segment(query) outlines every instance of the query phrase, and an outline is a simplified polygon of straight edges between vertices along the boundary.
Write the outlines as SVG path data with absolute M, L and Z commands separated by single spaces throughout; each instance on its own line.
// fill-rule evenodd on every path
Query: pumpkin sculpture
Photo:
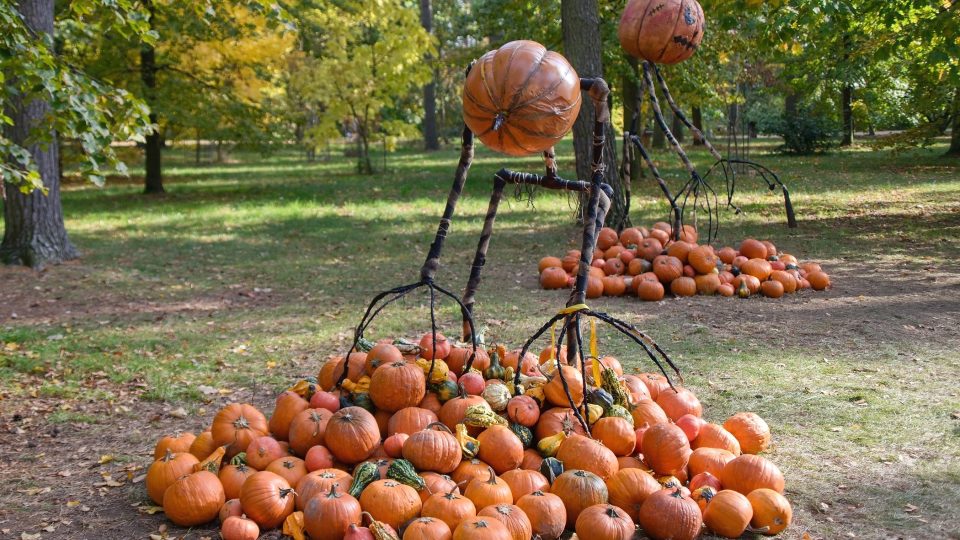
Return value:
M 633 537 L 635 530 L 635 524 L 631 517 L 621 509 L 615 506 L 607 504 L 598 504 L 588 508 L 581 513 L 576 524 L 576 531 L 579 538 L 589 538 L 593 540 L 629 540 Z
M 535 154 L 551 148 L 570 131 L 581 106 L 580 79 L 564 57 L 532 41 L 513 41 L 483 55 L 470 71 L 466 79 L 463 94 L 463 115 L 465 123 L 483 142 L 493 150 L 515 156 Z
M 703 37 L 704 17 L 702 9 L 696 0 L 631 0 L 625 8 L 619 25 L 618 34 L 621 45 L 629 55 L 655 63 L 673 64 L 686 60 L 695 52 Z

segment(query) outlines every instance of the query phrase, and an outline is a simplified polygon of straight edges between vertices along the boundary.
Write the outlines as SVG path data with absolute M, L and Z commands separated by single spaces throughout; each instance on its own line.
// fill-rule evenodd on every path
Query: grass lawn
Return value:
M 162 514 L 151 515 L 141 478 L 157 437 L 181 429 L 200 430 L 224 402 L 242 399 L 270 409 L 274 395 L 298 375 L 314 374 L 324 359 L 345 349 L 366 304 L 377 291 L 416 280 L 454 173 L 457 148 L 429 154 L 405 151 L 390 156 L 386 173 L 362 178 L 347 157 L 308 163 L 292 152 L 266 157 L 238 153 L 236 163 L 193 165 L 191 151 L 175 150 L 165 154 L 167 196 L 144 197 L 137 182 L 112 182 L 104 189 L 69 183 L 63 196 L 68 231 L 85 257 L 39 274 L 19 268 L 0 268 L 0 482 L 0 535 L 41 534 L 43 538 L 144 538 L 166 524 Z M 779 300 L 700 298 L 645 303 L 629 298 L 596 300 L 591 304 L 641 326 L 671 353 L 714 423 L 739 410 L 755 410 L 771 424 L 775 442 L 768 456 L 783 469 L 795 514 L 785 538 L 960 538 L 956 512 L 960 505 L 960 284 L 960 161 L 940 158 L 945 146 L 897 155 L 854 150 L 813 157 L 784 157 L 769 153 L 769 142 L 752 156 L 779 173 L 791 189 L 800 227 L 787 229 L 781 200 L 747 181 L 737 198 L 747 214 L 722 213 L 721 245 L 749 236 L 767 239 L 802 259 L 820 261 L 833 278 L 834 289 L 823 293 L 808 292 Z M 579 238 L 568 197 L 542 192 L 531 205 L 517 200 L 502 204 L 476 309 L 489 339 L 516 346 L 563 304 L 566 295 L 538 290 L 535 262 L 545 254 L 563 255 Z M 450 234 L 438 283 L 457 291 L 465 283 L 494 172 L 503 165 L 539 171 L 539 159 L 508 161 L 481 148 Z M 418 336 L 430 327 L 425 297 L 416 297 L 389 310 L 372 326 L 369 337 Z M 633 223 L 647 225 L 668 215 L 652 179 L 634 186 Z M 649 371 L 653 367 L 624 340 L 603 331 L 600 351 L 618 356 L 630 371 Z M 683 181 L 676 157 L 663 151 L 655 157 L 674 184 Z M 457 334 L 458 310 L 444 304 L 439 322 L 448 335 Z M 559 150 L 562 172 L 572 169 L 570 143 Z M 169 532 L 194 538 L 216 535 L 213 528 Z M 692 151 L 700 168 L 710 164 L 706 152 Z

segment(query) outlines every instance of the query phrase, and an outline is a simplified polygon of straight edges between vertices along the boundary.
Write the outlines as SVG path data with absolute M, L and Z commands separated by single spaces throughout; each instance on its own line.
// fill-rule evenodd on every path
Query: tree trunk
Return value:
M 195 151 L 195 162 L 198 166 L 201 161 L 201 144 L 200 133 L 199 129 L 196 130 Z
M 846 83 L 842 89 L 842 122 L 843 122 L 841 146 L 852 146 L 854 137 L 854 128 L 852 106 L 853 86 Z
M 433 69 L 433 79 L 423 87 L 423 103 L 424 111 L 423 132 L 425 149 L 429 151 L 439 150 L 440 146 L 437 129 L 436 98 L 436 83 L 438 76 L 438 71 Z M 423 27 L 428 33 L 432 33 L 432 11 L 431 0 L 420 0 L 420 20 Z M 424 59 L 428 64 L 434 63 L 432 58 L 428 53 Z
M 951 132 L 951 143 L 946 155 L 953 157 L 960 157 L 960 85 L 955 90 L 953 101 L 952 121 Z
M 640 135 L 643 129 L 642 117 L 638 109 L 641 103 L 639 92 L 639 70 L 637 58 L 626 57 L 631 70 L 621 76 L 622 96 L 624 113 L 623 117 L 624 123 L 624 132 L 629 131 L 635 135 Z M 629 166 L 630 177 L 629 182 L 634 183 L 643 177 L 645 173 L 639 152 L 633 152 L 631 162 Z
M 18 187 L 11 184 L 5 185 L 4 219 L 5 231 L 0 250 L 0 260 L 7 264 L 18 264 L 40 269 L 49 264 L 55 264 L 78 257 L 79 253 L 69 240 L 64 224 L 60 194 L 59 154 L 56 133 L 50 133 L 50 139 L 43 144 L 31 142 L 31 131 L 40 126 L 51 110 L 48 102 L 36 98 L 25 103 L 20 97 L 13 97 L 9 102 L 7 113 L 14 125 L 5 127 L 5 134 L 15 143 L 27 148 L 31 154 L 47 191 L 46 196 L 38 189 L 29 194 L 23 194 Z M 26 25 L 37 34 L 54 34 L 54 0 L 19 1 L 18 8 Z
M 703 126 L 702 115 L 702 110 L 700 106 L 694 106 L 692 110 L 692 122 L 695 127 L 702 133 L 704 132 Z M 695 146 L 700 146 L 704 145 L 703 137 L 698 136 L 694 131 L 693 136 Z
M 602 59 L 601 52 L 602 48 L 597 0 L 561 0 L 562 29 L 565 55 L 581 78 L 603 77 Z M 605 180 L 614 190 L 611 207 L 606 219 L 606 224 L 618 230 L 630 222 L 626 212 L 626 200 L 618 169 L 616 147 L 617 138 L 612 126 L 608 125 L 604 149 L 603 162 L 605 166 Z M 592 174 L 591 150 L 593 138 L 594 108 L 590 100 L 585 95 L 580 113 L 574 125 L 574 143 L 577 175 L 579 179 L 589 180 Z
M 681 143 L 684 142 L 684 126 L 681 120 L 678 115 L 672 113 L 672 124 L 671 129 L 677 141 Z
M 150 109 L 149 120 L 155 127 L 153 131 L 145 137 L 145 194 L 156 194 L 165 192 L 162 181 L 162 170 L 161 155 L 163 143 L 158 123 L 158 118 L 155 105 L 156 77 L 157 70 L 155 49 L 152 45 L 144 43 L 141 48 L 140 54 L 141 66 L 141 79 L 144 86 L 144 92 L 145 100 Z M 145 0 L 144 5 L 150 14 L 149 23 L 153 26 L 153 8 L 151 0 Z

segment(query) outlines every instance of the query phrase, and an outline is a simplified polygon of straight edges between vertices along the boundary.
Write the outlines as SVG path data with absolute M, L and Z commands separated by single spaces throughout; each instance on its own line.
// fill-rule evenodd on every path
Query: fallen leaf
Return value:
M 98 461 L 98 464 L 101 465 L 107 464 L 113 461 L 115 456 L 108 454 L 105 455 L 101 455 L 101 456 Z
M 80 501 L 74 500 L 66 502 L 66 506 L 69 508 L 72 508 L 80 505 Z
M 163 508 L 159 506 L 140 506 L 137 508 L 140 513 L 151 515 L 153 515 L 163 511 Z
M 910 504 L 905 504 L 904 509 L 907 513 L 911 513 L 915 512 L 919 509 L 917 506 Z
M 187 411 L 182 407 L 173 410 L 168 413 L 171 417 L 179 419 L 187 419 L 188 415 Z
M 21 534 L 21 540 L 39 540 L 41 537 L 41 533 L 31 534 L 24 532 L 22 533 Z
M 807 532 L 804 532 L 802 536 L 801 540 L 812 540 L 812 539 L 811 535 Z
M 56 473 L 57 476 L 66 477 L 70 477 L 72 474 L 72 472 L 68 470 L 63 470 L 65 471 L 60 471 Z
M 837 426 L 830 428 L 830 431 L 833 432 L 841 432 L 843 428 L 839 427 L 835 427 Z
M 266 362 L 266 368 L 269 369 L 273 369 L 276 367 L 277 363 L 276 361 L 272 360 Z
M 11 352 L 16 351 L 20 349 L 20 345 L 18 343 L 14 342 L 8 342 L 4 344 L 4 349 Z
M 133 477 L 131 480 L 132 483 L 138 483 L 142 482 L 145 478 L 147 474 L 143 474 Z
M 204 385 L 198 385 L 197 388 L 198 391 L 205 395 L 213 395 L 218 392 L 216 388 L 210 386 Z
M 50 492 L 52 488 L 48 487 L 44 487 L 42 488 L 32 488 L 20 490 L 17 490 L 17 492 L 33 496 Z
M 305 540 L 304 531 L 304 513 L 301 511 L 297 511 L 289 515 L 284 522 L 282 530 L 283 534 L 291 537 L 295 540 Z

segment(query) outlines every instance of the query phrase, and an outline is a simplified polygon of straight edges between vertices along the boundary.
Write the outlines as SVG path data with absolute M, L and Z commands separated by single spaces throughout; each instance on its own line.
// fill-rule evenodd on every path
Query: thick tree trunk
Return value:
M 424 111 L 423 132 L 425 149 L 429 151 L 434 150 L 439 150 L 440 146 L 437 129 L 436 100 L 436 83 L 438 76 L 437 70 L 433 70 L 433 78 L 428 84 L 423 87 L 423 103 Z M 428 33 L 432 33 L 432 11 L 431 0 L 420 0 L 420 16 L 421 24 Z M 431 64 L 433 60 L 430 55 L 425 55 L 425 61 Z
M 163 144 L 158 124 L 158 118 L 155 106 L 155 90 L 157 85 L 156 78 L 157 69 L 155 48 L 149 44 L 143 44 L 140 51 L 141 69 L 141 80 L 144 86 L 145 101 L 150 108 L 149 120 L 156 128 L 146 137 L 145 146 L 145 193 L 150 194 L 163 193 L 161 153 Z M 148 0 L 143 3 L 150 14 L 150 24 L 153 25 L 153 12 L 152 3 Z
M 597 0 L 561 0 L 562 29 L 564 45 L 564 54 L 581 78 L 603 77 L 602 57 L 601 52 L 602 48 Z M 612 126 L 608 125 L 603 159 L 606 181 L 614 190 L 611 207 L 606 218 L 606 224 L 618 230 L 628 223 L 629 219 L 625 212 L 626 206 L 625 196 L 618 169 L 616 147 L 617 138 Z M 574 143 L 577 175 L 579 179 L 589 180 L 592 174 L 591 151 L 593 135 L 594 108 L 592 103 L 585 95 L 581 111 L 574 125 Z
M 702 133 L 704 133 L 702 117 L 702 110 L 700 106 L 694 106 L 692 110 L 692 122 L 695 127 Z M 703 139 L 694 132 L 693 134 L 694 144 L 696 146 L 700 146 L 704 145 Z
M 955 90 L 953 101 L 952 122 L 951 131 L 952 129 L 951 139 L 951 143 L 946 155 L 953 157 L 960 157 L 960 85 Z
M 852 85 L 846 84 L 842 89 L 842 123 L 843 121 L 841 146 L 852 146 L 854 137 L 854 127 L 852 107 L 853 89 Z
M 637 58 L 627 57 L 627 61 L 631 71 L 621 76 L 622 96 L 624 112 L 624 132 L 629 131 L 639 136 L 643 129 L 642 117 L 637 107 L 641 104 L 639 93 L 639 70 Z M 643 164 L 638 152 L 633 152 L 631 161 L 629 165 L 630 177 L 629 182 L 634 183 L 644 176 Z
M 678 142 L 684 142 L 684 126 L 681 120 L 678 115 L 672 113 L 672 123 L 671 130 L 675 137 Z
M 11 184 L 5 185 L 4 217 L 5 231 L 0 250 L 0 260 L 7 264 L 18 264 L 40 269 L 49 264 L 55 264 L 78 257 L 79 253 L 69 240 L 64 224 L 60 196 L 60 176 L 58 142 L 55 133 L 50 134 L 50 139 L 43 144 L 31 143 L 31 131 L 40 126 L 51 109 L 46 101 L 35 99 L 25 102 L 15 96 L 9 103 L 8 113 L 14 124 L 6 127 L 5 134 L 14 142 L 29 149 L 48 194 L 36 190 L 29 194 L 23 194 L 18 187 Z M 52 34 L 54 30 L 54 0 L 22 0 L 18 7 L 27 26 L 38 34 Z
M 666 149 L 666 137 L 658 122 L 654 122 L 652 144 L 651 143 L 652 148 L 659 149 Z M 669 114 L 668 112 L 663 114 Z

